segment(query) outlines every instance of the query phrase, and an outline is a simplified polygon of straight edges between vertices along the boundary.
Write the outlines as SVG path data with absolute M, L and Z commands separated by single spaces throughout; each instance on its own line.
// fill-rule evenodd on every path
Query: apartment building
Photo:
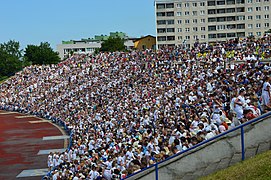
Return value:
M 193 46 L 196 41 L 201 42 L 220 42 L 235 38 L 241 38 L 249 36 L 261 37 L 266 31 L 270 29 L 271 5 L 271 0 L 155 0 L 156 26 L 158 48 L 164 45 L 171 46 L 180 45 L 184 45 L 187 47 Z

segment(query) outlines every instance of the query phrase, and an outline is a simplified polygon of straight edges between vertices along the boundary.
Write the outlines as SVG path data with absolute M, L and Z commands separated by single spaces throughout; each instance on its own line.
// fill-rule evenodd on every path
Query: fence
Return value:
M 271 131 L 270 133 L 271 125 L 270 121 L 271 119 L 271 111 L 259 117 L 249 121 L 234 128 L 218 135 L 210 139 L 200 143 L 190 148 L 172 156 L 167 159 L 150 166 L 127 177 L 124 179 L 154 179 L 158 180 L 162 175 L 163 179 L 182 179 L 182 177 L 185 179 L 194 179 L 207 174 L 214 172 L 220 164 L 221 160 L 216 162 L 209 161 L 201 157 L 205 153 L 199 151 L 205 151 L 207 152 L 211 150 L 209 153 L 210 157 L 205 158 L 216 159 L 212 156 L 218 157 L 225 153 L 223 156 L 224 161 L 224 165 L 221 169 L 225 168 L 235 163 L 241 160 L 245 160 L 246 157 L 250 157 L 260 152 L 270 149 L 271 139 Z M 196 172 L 197 174 L 191 175 L 192 170 L 190 172 L 190 176 L 184 176 L 180 174 L 184 167 L 183 162 L 177 162 L 182 160 L 183 158 L 186 163 L 191 160 L 191 164 L 192 164 L 189 168 L 193 169 L 194 163 L 199 163 L 194 169 L 198 170 L 203 168 L 204 164 L 200 161 L 205 161 L 207 165 L 208 173 L 200 172 L 202 173 Z M 231 146 L 238 145 L 238 141 L 235 140 L 240 140 L 239 144 L 241 149 L 241 159 L 239 160 L 237 153 L 229 152 L 230 151 L 227 147 L 230 137 L 233 144 L 229 145 Z M 245 133 L 247 136 L 247 142 L 248 146 L 246 148 L 245 137 Z M 255 145 L 256 140 L 263 138 L 257 145 Z M 254 153 L 250 150 L 251 146 L 255 146 Z M 253 126 L 254 129 L 258 123 L 256 131 L 248 127 Z M 159 175 L 159 170 L 164 168 L 163 173 Z M 212 151 L 221 151 L 217 154 L 212 154 Z M 226 160 L 226 157 L 232 155 L 232 159 Z M 171 168 L 167 167 L 170 163 L 174 163 Z M 254 136 L 258 135 L 259 137 L 253 139 L 253 134 Z M 177 173 L 173 176 L 168 173 Z M 224 137 L 226 139 L 224 143 L 222 142 Z M 261 145 L 267 141 L 267 145 Z M 226 148 L 222 151 L 221 148 Z M 260 137 L 264 135 L 267 137 Z M 216 147 L 220 148 L 215 150 Z M 220 143 L 218 147 L 217 144 Z M 195 154 L 193 158 L 193 153 Z M 190 164 L 185 164 L 188 166 Z M 213 171 L 211 166 L 213 166 Z M 228 152 L 230 155 L 227 155 Z M 197 159 L 202 158 L 201 160 Z M 177 172 L 178 165 L 179 167 Z M 208 165 L 210 168 L 208 169 Z M 168 172 L 173 171 L 175 172 Z

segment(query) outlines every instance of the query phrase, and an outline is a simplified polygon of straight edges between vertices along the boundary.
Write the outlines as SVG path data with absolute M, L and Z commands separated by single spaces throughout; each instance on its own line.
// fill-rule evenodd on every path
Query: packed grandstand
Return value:
M 271 68 L 269 63 L 261 63 L 265 58 L 270 56 L 270 34 L 258 39 L 247 38 L 240 40 L 231 40 L 225 43 L 207 44 L 195 44 L 193 48 L 175 47 L 166 47 L 156 50 L 150 50 L 122 52 L 100 53 L 96 55 L 73 55 L 68 59 L 56 65 L 28 66 L 0 85 L 1 94 L 0 108 L 9 111 L 16 111 L 48 119 L 65 125 L 71 134 L 71 147 L 62 153 L 51 152 L 48 157 L 48 168 L 52 171 L 50 179 L 87 179 L 91 180 L 100 179 L 120 179 L 180 152 L 254 118 L 270 110 L 270 80 L 269 76 Z

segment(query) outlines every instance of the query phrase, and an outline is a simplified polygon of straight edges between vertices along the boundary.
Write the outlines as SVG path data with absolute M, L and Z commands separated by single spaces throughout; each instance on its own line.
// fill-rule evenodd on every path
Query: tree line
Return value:
M 0 81 L 9 77 L 13 75 L 17 72 L 23 69 L 23 67 L 31 65 L 53 64 L 57 63 L 61 60 L 60 59 L 57 52 L 56 52 L 51 48 L 49 43 L 45 42 L 41 42 L 40 45 L 27 45 L 27 46 L 24 50 L 20 48 L 20 43 L 16 41 L 12 40 L 9 41 L 4 43 L 0 43 Z

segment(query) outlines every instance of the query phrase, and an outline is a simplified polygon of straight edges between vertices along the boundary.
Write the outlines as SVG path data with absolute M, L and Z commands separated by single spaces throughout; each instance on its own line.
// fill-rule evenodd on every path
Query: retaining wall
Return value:
M 158 172 L 158 179 L 161 180 L 196 179 L 214 172 L 228 167 L 242 160 L 242 158 L 248 158 L 271 149 L 271 112 L 261 117 L 244 124 L 239 128 L 221 135 L 206 143 L 204 143 L 192 149 L 170 159 L 157 164 Z M 155 166 L 154 166 L 127 178 L 130 179 L 134 179 L 151 180 L 156 179 L 156 175 Z M 242 126 L 244 135 L 244 152 L 242 155 L 241 131 Z

